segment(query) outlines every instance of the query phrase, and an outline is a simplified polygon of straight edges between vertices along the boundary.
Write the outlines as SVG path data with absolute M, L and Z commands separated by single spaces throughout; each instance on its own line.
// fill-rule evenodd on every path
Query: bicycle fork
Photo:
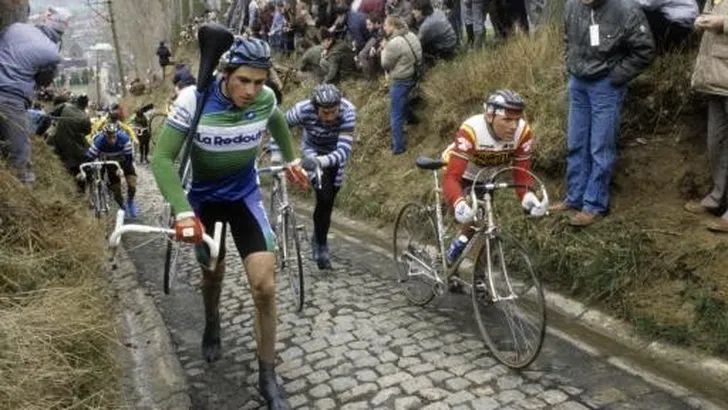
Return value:
M 499 296 L 493 276 L 493 250 L 491 247 L 491 239 L 495 239 L 495 233 L 497 229 L 493 212 L 492 203 L 492 196 L 491 192 L 485 192 L 484 199 L 487 222 L 487 228 L 484 234 L 486 236 L 485 240 L 487 267 L 488 285 L 490 289 L 491 301 L 494 303 L 503 300 L 512 300 L 517 298 L 513 290 L 511 282 L 507 271 L 503 249 L 500 239 L 496 241 L 500 270 L 505 280 L 508 296 Z

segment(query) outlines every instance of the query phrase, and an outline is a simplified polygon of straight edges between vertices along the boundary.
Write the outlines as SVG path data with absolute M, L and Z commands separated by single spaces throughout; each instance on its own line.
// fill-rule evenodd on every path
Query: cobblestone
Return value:
M 425 409 L 529 410 L 534 409 L 589 410 L 593 407 L 640 408 L 646 395 L 669 408 L 690 408 L 685 403 L 606 363 L 603 358 L 591 356 L 558 339 L 548 337 L 540 356 L 527 370 L 516 373 L 499 364 L 486 349 L 474 321 L 469 297 L 450 294 L 427 307 L 411 306 L 402 297 L 392 274 L 391 261 L 366 247 L 331 233 L 329 244 L 335 270 L 320 272 L 310 258 L 311 215 L 299 215 L 298 221 L 307 227 L 303 245 L 306 304 L 300 313 L 295 312 L 285 275 L 277 274 L 279 319 L 276 368 L 292 407 L 321 410 L 367 410 L 408 408 Z M 223 359 L 211 365 L 202 360 L 199 348 L 204 316 L 199 290 L 200 273 L 191 247 L 182 246 L 177 276 L 171 296 L 162 295 L 159 277 L 167 242 L 160 239 L 131 251 L 140 279 L 159 307 L 188 378 L 188 390 L 195 410 L 259 409 L 263 400 L 257 389 L 257 359 L 254 326 L 254 307 L 243 265 L 228 234 L 226 263 L 227 269 L 221 300 Z M 141 223 L 151 223 L 155 213 L 161 209 L 161 201 L 147 166 L 137 168 L 139 176 L 138 200 L 142 211 Z M 123 244 L 130 248 L 147 239 L 131 237 Z

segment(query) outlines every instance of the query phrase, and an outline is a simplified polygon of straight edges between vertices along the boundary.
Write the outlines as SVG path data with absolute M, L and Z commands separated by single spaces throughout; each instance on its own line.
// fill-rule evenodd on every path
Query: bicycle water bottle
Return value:
M 457 239 L 453 240 L 447 253 L 447 257 L 448 263 L 452 264 L 460 255 L 465 248 L 469 240 L 468 236 L 460 235 Z

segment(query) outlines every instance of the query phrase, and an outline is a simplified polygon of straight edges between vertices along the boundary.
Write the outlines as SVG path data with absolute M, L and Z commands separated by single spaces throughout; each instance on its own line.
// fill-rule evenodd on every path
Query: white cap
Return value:
M 61 7 L 57 7 L 51 6 L 42 15 L 40 24 L 50 28 L 61 34 L 65 32 L 69 25 L 71 14 L 67 9 Z

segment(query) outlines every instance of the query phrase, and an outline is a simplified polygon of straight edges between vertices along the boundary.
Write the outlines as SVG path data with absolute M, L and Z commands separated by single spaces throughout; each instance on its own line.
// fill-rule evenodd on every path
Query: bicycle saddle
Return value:
M 416 160 L 416 164 L 418 168 L 422 169 L 431 170 L 435 170 L 443 167 L 448 164 L 440 159 L 435 159 L 425 156 L 419 156 Z

